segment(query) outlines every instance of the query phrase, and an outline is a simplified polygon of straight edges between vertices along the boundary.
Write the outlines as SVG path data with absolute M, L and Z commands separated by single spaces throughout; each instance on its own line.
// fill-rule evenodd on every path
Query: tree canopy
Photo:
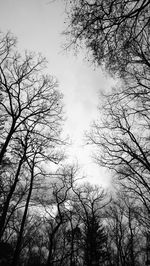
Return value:
M 150 4 L 149 0 L 136 0 L 132 1 L 128 0 L 106 0 L 80 0 L 76 1 L 69 1 L 68 8 L 69 25 L 65 33 L 70 36 L 69 44 L 75 44 L 76 48 L 82 41 L 92 56 L 91 60 L 95 62 L 99 65 L 103 65 L 112 73 L 116 73 L 122 76 L 133 67 L 137 67 L 139 63 L 145 65 L 150 65 L 149 49 L 150 45 L 149 32 L 150 34 Z

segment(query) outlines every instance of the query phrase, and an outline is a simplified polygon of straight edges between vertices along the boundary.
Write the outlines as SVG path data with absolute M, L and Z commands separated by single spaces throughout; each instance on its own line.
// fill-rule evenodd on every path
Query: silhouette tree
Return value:
M 128 75 L 132 67 L 137 67 L 138 64 L 149 65 L 149 25 L 150 5 L 149 0 L 140 1 L 136 0 L 132 2 L 128 0 L 119 1 L 117 0 L 112 1 L 110 0 L 106 1 L 100 0 L 96 1 L 82 0 L 78 1 L 69 1 L 68 6 L 69 27 L 67 28 L 65 33 L 70 36 L 69 46 L 74 43 L 77 47 L 79 43 L 83 44 L 84 41 L 86 47 L 92 56 L 92 60 L 100 65 L 104 64 L 107 69 L 113 73 L 118 73 L 123 77 L 127 71 Z
M 142 229 L 145 228 L 139 219 L 142 216 L 140 207 L 139 209 L 139 204 L 135 200 L 135 198 L 131 198 L 130 193 L 126 193 L 121 190 L 116 193 L 115 197 L 110 204 L 106 208 L 105 219 L 108 237 L 108 246 L 110 253 L 110 260 L 113 265 L 129 265 L 127 266 L 135 265 L 139 265 L 140 260 L 144 261 L 145 251 L 144 252 L 145 244 L 145 234 Z
M 84 186 L 78 187 L 73 187 L 73 191 L 75 194 L 75 199 L 74 197 L 75 203 L 74 207 L 76 210 L 77 214 L 80 218 L 80 223 L 79 227 L 81 230 L 82 237 L 81 239 L 80 248 L 82 251 L 82 255 L 83 265 L 97 265 L 105 263 L 107 260 L 107 253 L 106 249 L 107 235 L 106 235 L 103 223 L 103 211 L 104 207 L 109 203 L 108 198 L 106 201 L 106 196 L 103 190 L 95 186 L 95 188 L 89 184 L 85 184 Z
M 52 77 L 44 74 L 44 69 L 46 65 L 46 60 L 41 55 L 37 56 L 32 53 L 25 52 L 23 57 L 16 51 L 15 44 L 15 38 L 10 34 L 5 35 L 1 34 L 0 37 L 0 80 L 1 88 L 0 107 L 2 115 L 7 119 L 2 123 L 0 141 L 1 146 L 0 153 L 1 177 L 1 194 L 0 239 L 5 238 L 9 230 L 11 222 L 11 218 L 14 219 L 17 208 L 21 208 L 21 220 L 18 228 L 17 233 L 11 229 L 13 237 L 16 236 L 16 245 L 12 262 L 12 265 L 17 265 L 22 247 L 25 227 L 30 203 L 34 201 L 34 195 L 33 191 L 41 186 L 40 182 L 43 182 L 47 174 L 44 168 L 46 163 L 51 167 L 53 163 L 58 164 L 63 158 L 63 154 L 61 148 L 64 143 L 60 136 L 61 130 L 61 125 L 63 120 L 62 105 L 62 96 L 58 89 L 56 80 Z
M 95 156 L 98 163 L 99 164 L 110 169 L 123 186 L 131 192 L 136 193 L 136 194 L 140 201 L 144 204 L 149 212 L 149 192 L 150 194 L 149 185 L 149 180 L 148 175 L 150 169 L 149 166 L 149 111 L 145 117 L 145 109 L 139 108 L 137 104 L 132 101 L 130 97 L 126 95 L 126 92 L 122 91 L 120 93 L 118 92 L 106 97 L 106 100 L 103 107 L 99 110 L 103 111 L 104 115 L 99 122 L 93 124 L 93 130 L 90 134 L 89 139 L 97 148 Z
M 68 217 L 67 213 L 68 211 L 65 205 L 69 199 L 69 193 L 72 187 L 73 177 L 70 175 L 69 170 L 66 165 L 66 167 L 58 170 L 58 175 L 52 183 L 51 185 L 52 187 L 52 199 L 51 204 L 55 204 L 54 205 L 56 209 L 56 213 L 54 214 L 49 212 L 49 216 L 46 220 L 47 225 L 48 237 L 48 255 L 46 265 L 49 266 L 55 265 L 55 261 L 59 262 L 60 260 L 61 262 L 61 266 L 63 263 L 64 252 L 62 254 L 60 250 L 58 255 L 57 249 L 60 244 L 60 239 L 58 242 L 57 238 L 59 237 L 59 230 L 60 232 L 60 237 L 64 238 L 63 234 L 63 230 L 65 226 L 66 227 L 68 223 Z M 62 250 L 64 250 L 64 247 L 62 247 Z

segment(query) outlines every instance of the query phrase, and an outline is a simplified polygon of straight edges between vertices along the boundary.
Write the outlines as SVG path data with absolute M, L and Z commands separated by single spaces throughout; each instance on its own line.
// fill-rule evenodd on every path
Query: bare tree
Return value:
M 104 264 L 107 260 L 106 244 L 107 240 L 103 223 L 103 211 L 105 206 L 108 205 L 109 200 L 107 199 L 104 191 L 100 188 L 95 186 L 95 187 L 89 184 L 84 184 L 83 186 L 73 187 L 73 191 L 75 195 L 74 198 L 74 208 L 76 211 L 76 215 L 80 217 L 80 223 L 79 227 L 81 231 L 81 236 L 80 250 L 82 251 L 81 258 L 83 265 L 99 265 L 99 263 Z
M 22 126 L 27 123 L 29 125 L 36 124 L 34 131 L 40 133 L 41 129 L 43 134 L 50 139 L 55 136 L 60 132 L 60 122 L 62 119 L 62 107 L 61 100 L 62 96 L 56 88 L 58 83 L 52 78 L 54 77 L 44 75 L 41 71 L 44 69 L 46 62 L 45 58 L 41 56 L 36 57 L 33 53 L 25 53 L 24 57 L 17 53 L 12 43 L 13 42 L 13 38 L 5 36 L 1 36 L 2 48 L 1 46 L 0 71 L 0 77 L 2 100 L 0 104 L 2 112 L 7 118 L 6 122 L 1 135 L 1 143 L 2 147 L 0 153 L 0 163 L 6 151 L 9 152 L 9 146 L 15 133 L 23 130 Z M 52 132 L 48 133 L 45 132 Z
M 120 182 L 124 185 L 124 188 L 129 189 L 131 193 L 136 194 L 141 202 L 146 206 L 148 213 L 149 211 L 149 178 L 148 178 L 150 169 L 149 164 L 149 110 L 145 116 L 145 108 L 142 108 L 130 98 L 130 92 L 128 97 L 125 90 L 119 92 L 115 92 L 105 98 L 106 101 L 100 110 L 104 114 L 100 122 L 93 123 L 93 130 L 88 138 L 96 147 L 96 154 L 95 154 L 97 162 L 102 166 L 109 168 L 115 175 Z M 136 98 L 136 91 L 135 96 Z
M 70 36 L 69 45 L 73 43 L 77 46 L 84 43 L 86 47 L 92 56 L 92 60 L 100 65 L 104 64 L 107 69 L 114 73 L 118 73 L 124 75 L 126 71 L 128 72 L 133 66 L 135 67 L 139 64 L 145 64 L 149 66 L 150 62 L 149 53 L 149 16 L 150 4 L 148 0 L 137 1 L 139 0 L 131 1 L 126 0 L 120 1 L 116 0 L 112 1 L 111 0 L 107 1 L 99 0 L 97 1 L 83 0 L 77 1 L 66 1 L 68 4 L 68 8 L 69 26 L 66 30 L 66 34 Z
M 46 60 L 41 55 L 37 56 L 32 53 L 25 52 L 23 57 L 15 50 L 15 38 L 9 34 L 5 35 L 1 34 L 0 45 L 0 74 L 1 94 L 0 107 L 2 115 L 6 118 L 2 123 L 0 141 L 1 145 L 0 154 L 0 162 L 2 171 L 1 178 L 1 200 L 0 237 L 2 238 L 8 227 L 9 222 L 18 205 L 21 201 L 24 208 L 22 217 L 15 251 L 12 265 L 17 265 L 22 245 L 24 230 L 30 203 L 33 198 L 33 191 L 39 187 L 42 179 L 42 183 L 46 175 L 45 167 L 47 163 L 50 169 L 52 164 L 58 164 L 63 158 L 63 153 L 62 146 L 64 143 L 60 135 L 62 129 L 61 127 L 63 119 L 62 104 L 62 96 L 57 87 L 57 81 L 52 77 L 44 74 L 44 69 L 46 65 Z M 8 163 L 7 167 L 4 167 L 7 161 Z M 13 201 L 13 208 L 10 207 Z
M 56 213 L 55 214 L 51 214 L 49 210 L 49 217 L 46 222 L 47 224 L 49 243 L 48 248 L 48 256 L 46 265 L 48 266 L 51 265 L 55 265 L 55 262 L 59 263 L 59 261 L 61 261 L 61 266 L 63 262 L 63 258 L 65 258 L 65 252 L 61 253 L 60 249 L 59 251 L 59 255 L 56 247 L 60 245 L 60 242 L 59 244 L 57 243 L 62 241 L 58 240 L 60 241 L 57 240 L 59 231 L 61 227 L 67 226 L 68 221 L 68 217 L 67 212 L 68 214 L 68 210 L 66 207 L 67 202 L 69 199 L 69 193 L 72 187 L 72 182 L 74 182 L 74 178 L 70 173 L 66 166 L 65 168 L 61 169 L 58 170 L 58 174 L 54 181 L 53 181 L 51 185 L 52 187 L 52 200 L 51 204 L 53 204 L 54 205 L 56 209 Z M 62 250 L 64 250 L 64 247 L 62 247 Z M 62 234 L 61 237 L 63 237 Z
M 110 255 L 112 265 L 117 265 L 121 266 L 128 265 L 139 265 L 140 261 L 144 261 L 145 254 L 144 250 L 146 241 L 145 242 L 145 237 L 142 231 L 142 225 L 138 219 L 141 215 L 141 212 L 139 206 L 135 200 L 130 198 L 130 194 L 124 193 L 121 190 L 114 198 L 110 204 L 106 208 L 106 217 L 105 221 L 107 226 L 108 240 L 108 247 L 110 251 L 111 257 Z

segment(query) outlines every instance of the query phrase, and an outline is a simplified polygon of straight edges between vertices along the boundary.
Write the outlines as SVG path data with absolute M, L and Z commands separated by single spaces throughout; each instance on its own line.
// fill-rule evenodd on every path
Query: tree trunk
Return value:
M 1 217 L 0 222 L 0 241 L 2 237 L 4 232 L 5 228 L 4 229 L 7 214 L 10 202 L 11 199 L 16 187 L 18 180 L 19 175 L 20 173 L 21 167 L 23 163 L 24 159 L 24 155 L 26 154 L 24 154 L 19 163 L 15 178 L 13 185 L 12 185 L 6 200 L 4 204 Z
M 11 128 L 8 134 L 4 144 L 3 143 L 2 148 L 0 152 L 0 164 L 1 164 L 6 151 L 7 147 L 14 132 L 15 122 L 14 120 L 11 127 Z
M 17 266 L 18 261 L 21 249 L 23 233 L 24 232 L 24 228 L 27 215 L 27 213 L 28 209 L 31 196 L 33 187 L 34 173 L 34 166 L 33 164 L 31 171 L 31 175 L 30 186 L 28 196 L 27 198 L 24 212 L 21 224 L 19 235 L 17 242 L 16 247 L 13 258 L 12 265 L 13 266 Z

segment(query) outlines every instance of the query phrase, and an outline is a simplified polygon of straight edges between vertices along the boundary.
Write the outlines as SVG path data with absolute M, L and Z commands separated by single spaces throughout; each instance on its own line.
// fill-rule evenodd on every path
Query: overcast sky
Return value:
M 81 165 L 83 173 L 88 176 L 88 180 L 91 182 L 98 183 L 104 185 L 108 184 L 109 180 L 108 174 L 102 169 L 93 163 L 90 157 L 91 149 L 83 145 L 84 133 L 85 130 L 89 130 L 89 127 L 93 119 L 96 119 L 97 115 L 98 96 L 100 91 L 103 91 L 112 85 L 112 80 L 99 69 L 95 69 L 84 60 L 85 52 L 80 53 L 78 56 L 74 56 L 72 52 L 67 52 L 63 51 L 62 46 L 66 40 L 62 33 L 65 28 L 64 2 L 62 0 L 58 1 L 40 0 L 0 0 L 0 29 L 3 33 L 9 30 L 18 38 L 18 47 L 20 51 L 25 49 L 37 52 L 41 52 L 48 60 L 48 67 L 47 72 L 55 76 L 59 82 L 60 91 L 64 94 L 64 101 L 66 116 L 65 133 L 70 135 L 73 145 L 67 150 L 71 161 L 79 161 L 79 165 Z

